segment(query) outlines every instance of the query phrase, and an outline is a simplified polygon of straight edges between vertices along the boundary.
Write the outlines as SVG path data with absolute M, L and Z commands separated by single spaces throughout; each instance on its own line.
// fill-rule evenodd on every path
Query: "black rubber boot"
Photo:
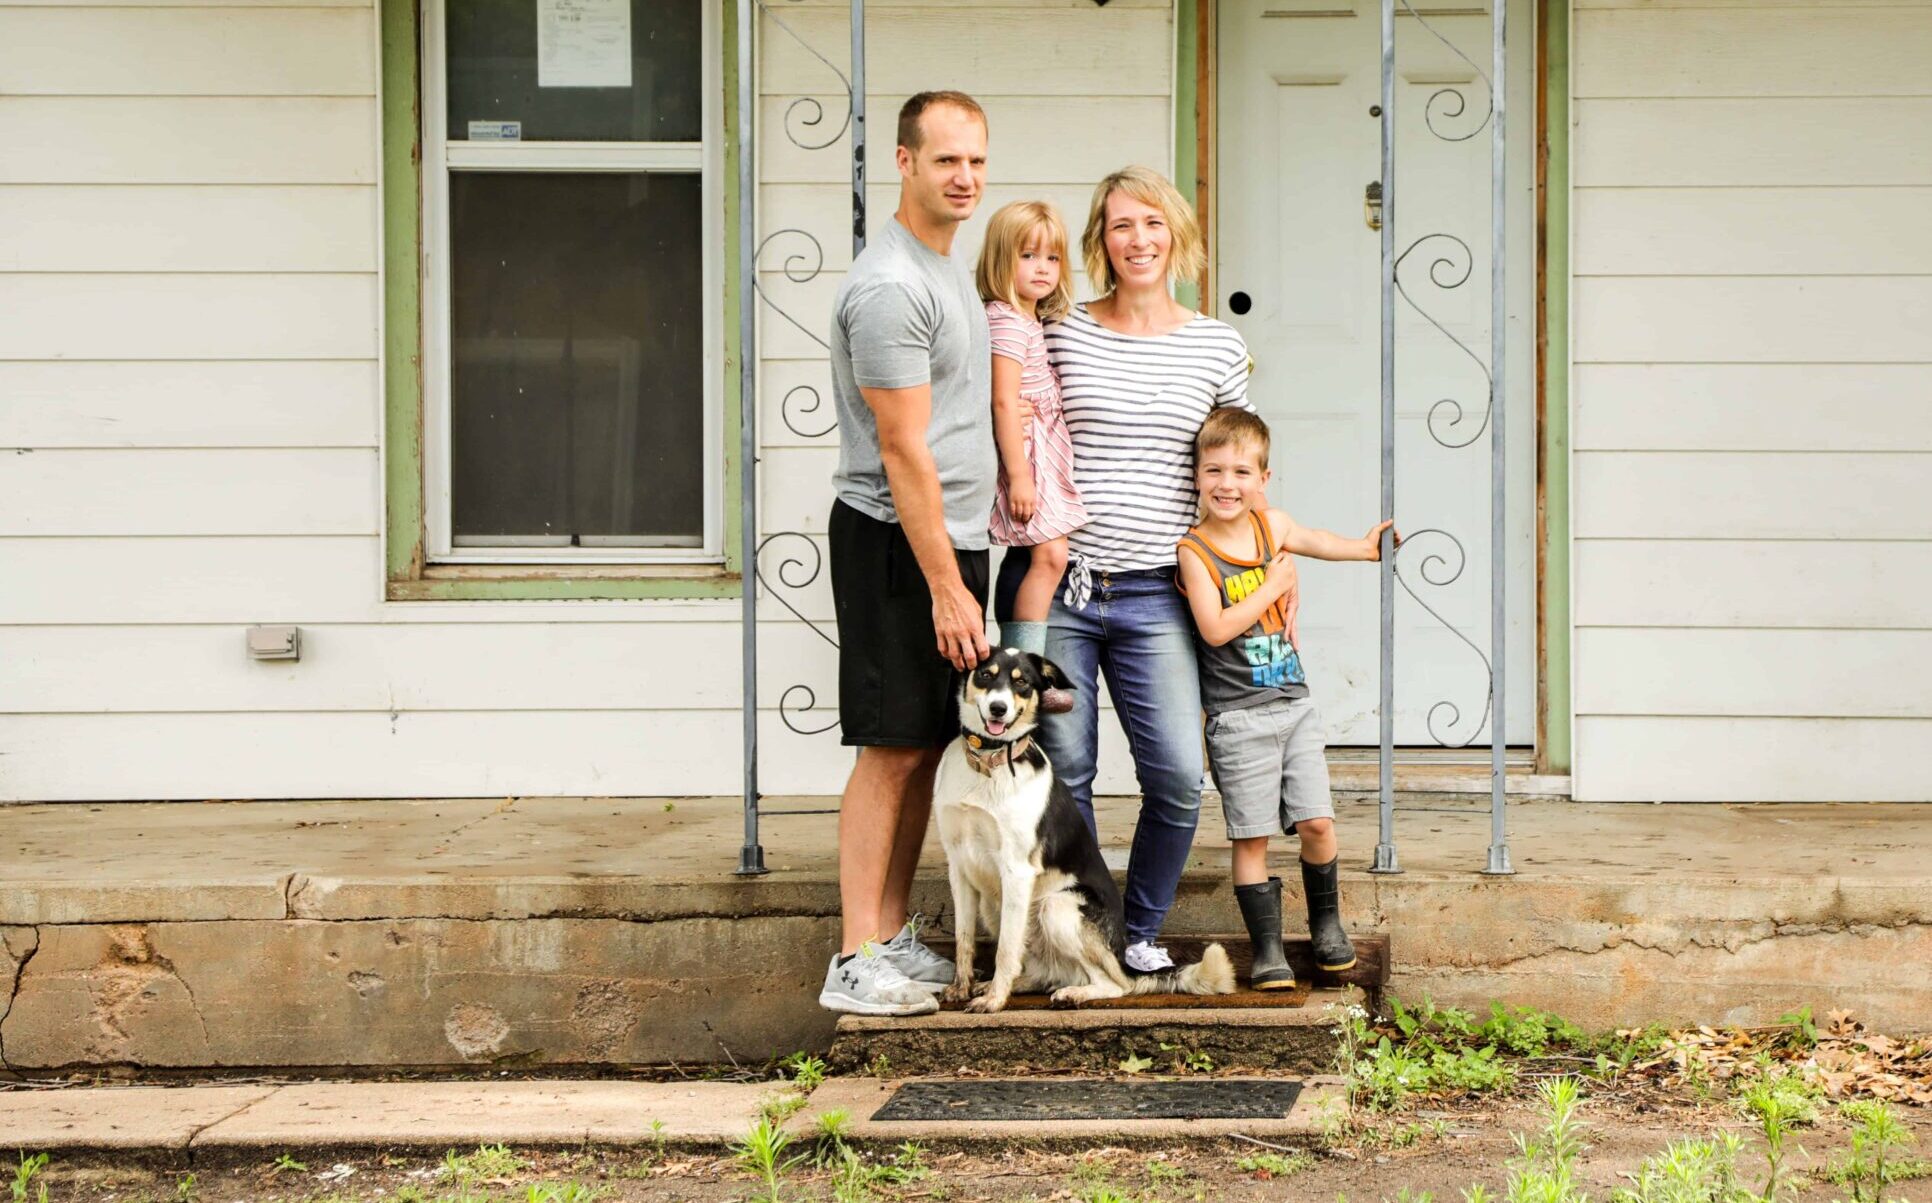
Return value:
M 1300 862 L 1307 907 L 1312 947 L 1318 967 L 1326 972 L 1340 972 L 1356 965 L 1356 953 L 1341 923 L 1339 912 L 1338 857 L 1324 865 L 1312 865 L 1305 861 Z
M 1252 988 L 1259 990 L 1289 989 L 1295 985 L 1294 973 L 1283 952 L 1281 908 L 1282 880 L 1272 876 L 1266 883 L 1235 886 L 1235 892 L 1253 948 L 1250 982 Z

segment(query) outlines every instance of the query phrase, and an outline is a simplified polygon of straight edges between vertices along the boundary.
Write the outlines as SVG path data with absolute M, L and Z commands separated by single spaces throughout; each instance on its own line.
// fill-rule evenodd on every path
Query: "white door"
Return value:
M 1365 188 L 1380 176 L 1380 24 L 1377 0 L 1220 0 L 1215 311 L 1242 331 L 1256 363 L 1249 394 L 1273 429 L 1273 499 L 1300 521 L 1355 536 L 1370 527 L 1379 510 L 1379 236 L 1365 218 Z M 1423 20 L 1486 71 L 1490 58 L 1489 16 L 1463 0 L 1413 0 L 1422 17 L 1397 17 L 1397 250 L 1410 247 L 1398 277 L 1424 314 L 1397 298 L 1397 523 L 1414 541 L 1398 556 L 1398 571 L 1417 597 L 1396 589 L 1396 742 L 1407 745 L 1487 743 L 1490 564 L 1490 441 L 1485 422 L 1489 344 L 1490 185 L 1487 87 L 1474 68 L 1432 35 Z M 1533 143 L 1533 4 L 1510 0 L 1510 141 L 1507 579 L 1507 737 L 1520 745 L 1533 740 Z M 1333 744 L 1377 743 L 1379 607 L 1375 566 L 1302 561 L 1301 653 Z

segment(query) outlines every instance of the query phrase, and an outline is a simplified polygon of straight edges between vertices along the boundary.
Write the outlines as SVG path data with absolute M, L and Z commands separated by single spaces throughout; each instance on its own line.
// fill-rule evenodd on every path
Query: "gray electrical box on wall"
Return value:
M 247 630 L 247 650 L 251 659 L 262 660 L 300 660 L 300 627 L 291 625 L 274 626 L 254 626 Z

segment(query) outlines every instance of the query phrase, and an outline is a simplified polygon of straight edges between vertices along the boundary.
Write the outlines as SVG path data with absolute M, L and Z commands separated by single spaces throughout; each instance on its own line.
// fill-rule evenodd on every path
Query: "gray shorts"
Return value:
M 1279 699 L 1210 716 L 1205 730 L 1213 776 L 1221 794 L 1228 839 L 1240 839 L 1284 834 L 1300 821 L 1334 817 L 1321 717 L 1311 698 Z

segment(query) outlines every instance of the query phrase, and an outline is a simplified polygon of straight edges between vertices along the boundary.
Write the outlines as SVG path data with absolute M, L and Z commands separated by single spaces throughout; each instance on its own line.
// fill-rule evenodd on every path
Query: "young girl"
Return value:
M 1001 643 L 1025 651 L 1044 654 L 1048 611 L 1068 562 L 1068 532 L 1086 523 L 1089 517 L 1074 484 L 1071 439 L 1062 413 L 1059 384 L 1048 361 L 1042 323 L 1062 317 L 1072 305 L 1071 283 L 1064 269 L 1067 234 L 1056 210 L 1048 203 L 1028 201 L 1004 205 L 990 220 L 977 270 L 977 287 L 986 307 L 990 330 L 994 430 L 1002 467 L 990 527 L 992 541 L 1006 547 L 1031 547 L 1031 563 L 1014 600 L 1011 622 L 1002 624 Z M 1022 418 L 1023 406 L 1031 406 L 1031 419 Z

